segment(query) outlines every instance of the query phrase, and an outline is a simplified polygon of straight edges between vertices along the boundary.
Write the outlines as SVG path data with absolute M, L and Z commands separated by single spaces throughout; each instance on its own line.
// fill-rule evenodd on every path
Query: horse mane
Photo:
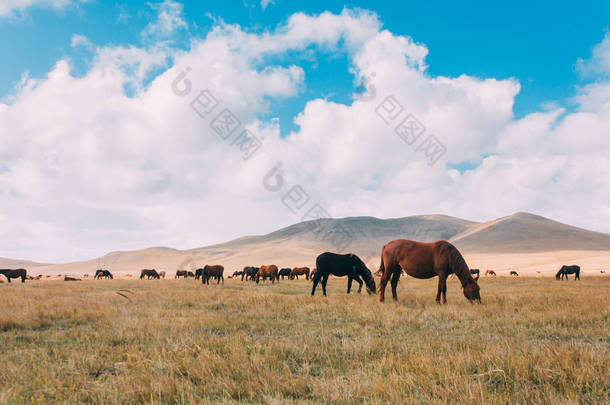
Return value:
M 470 273 L 470 270 L 463 257 L 456 247 L 452 245 L 449 245 L 449 261 L 451 268 L 453 272 L 460 280 L 463 286 L 470 279 L 475 280 Z

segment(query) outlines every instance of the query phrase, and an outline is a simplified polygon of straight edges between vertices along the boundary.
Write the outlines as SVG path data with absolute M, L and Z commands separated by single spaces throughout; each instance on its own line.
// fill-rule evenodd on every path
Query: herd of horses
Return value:
M 446 303 L 446 280 L 451 274 L 459 279 L 464 295 L 469 302 L 481 302 L 479 282 L 480 269 L 470 269 L 458 249 L 450 243 L 444 240 L 428 243 L 401 239 L 397 239 L 383 246 L 380 266 L 375 275 L 380 276 L 380 284 L 378 289 L 373 274 L 356 254 L 341 254 L 326 252 L 319 255 L 316 260 L 316 267 L 312 269 L 306 267 L 284 268 L 279 269 L 276 265 L 264 265 L 259 267 L 247 266 L 240 271 L 235 271 L 229 278 L 241 277 L 241 281 L 253 281 L 257 283 L 268 280 L 273 284 L 285 278 L 292 280 L 302 276 L 312 281 L 311 295 L 314 296 L 317 286 L 321 285 L 323 296 L 327 294 L 326 287 L 330 275 L 348 278 L 347 293 L 349 294 L 354 281 L 359 284 L 358 293 L 362 292 L 363 284 L 369 294 L 379 293 L 379 299 L 382 303 L 385 299 L 385 292 L 388 282 L 391 286 L 392 298 L 397 301 L 397 286 L 402 273 L 418 279 L 426 279 L 438 277 L 436 303 Z M 176 270 L 175 278 L 193 278 L 209 285 L 211 279 L 215 279 L 217 284 L 224 283 L 224 267 L 220 265 L 207 265 L 194 271 Z M 9 283 L 11 279 L 20 278 L 22 282 L 29 278 L 26 269 L 0 269 L 0 273 L 6 277 Z M 562 267 L 556 274 L 556 279 L 568 279 L 568 275 L 575 274 L 575 280 L 580 280 L 580 267 L 576 265 Z M 140 279 L 158 279 L 165 278 L 166 272 L 154 269 L 143 269 L 140 273 Z M 114 279 L 109 270 L 98 269 L 93 279 Z M 496 276 L 494 270 L 486 270 L 485 276 Z M 77 281 L 81 279 L 66 276 L 65 281 Z M 518 276 L 517 271 L 510 271 L 510 276 Z

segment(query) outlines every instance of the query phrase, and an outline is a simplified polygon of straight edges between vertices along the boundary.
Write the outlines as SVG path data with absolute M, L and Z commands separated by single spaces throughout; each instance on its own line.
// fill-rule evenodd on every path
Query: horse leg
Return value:
M 384 272 L 381 278 L 380 285 L 380 302 L 384 302 L 385 298 L 385 290 L 388 282 L 392 273 L 392 268 L 390 267 L 386 267 Z
M 401 271 L 394 271 L 393 276 L 392 274 L 391 284 L 393 300 L 397 301 L 397 286 L 401 273 Z
M 363 283 L 359 275 L 355 275 L 357 276 L 354 279 L 355 281 L 359 283 L 358 293 L 361 293 L 362 289 Z
M 313 280 L 313 285 L 311 295 L 314 296 L 316 288 L 319 282 L 321 277 L 317 276 L 319 275 L 317 273 Z
M 326 287 L 329 276 L 329 274 L 326 274 L 322 280 L 322 284 L 323 294 L 324 296 L 328 295 L 326 293 Z
M 347 293 L 348 295 L 350 292 L 352 284 L 352 280 L 351 276 L 348 276 Z
M 436 301 L 439 305 L 441 302 L 441 295 L 442 297 L 442 303 L 446 305 L 446 281 L 447 275 L 443 273 L 440 273 L 439 276 L 438 288 L 437 292 Z

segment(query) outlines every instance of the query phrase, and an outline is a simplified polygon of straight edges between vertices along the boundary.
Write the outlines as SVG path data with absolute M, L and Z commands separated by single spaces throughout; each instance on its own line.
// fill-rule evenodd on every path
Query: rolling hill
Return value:
M 163 247 L 145 249 L 136 251 L 114 252 L 89 261 L 55 265 L 28 264 L 37 273 L 73 274 L 90 273 L 100 266 L 121 273 L 136 273 L 143 268 L 165 269 L 170 275 L 177 269 L 195 269 L 207 263 L 224 264 L 227 274 L 246 265 L 256 265 L 274 263 L 281 267 L 314 266 L 316 256 L 323 251 L 340 251 L 357 253 L 372 269 L 377 267 L 382 246 L 390 240 L 401 238 L 429 242 L 441 239 L 449 240 L 460 249 L 472 267 L 478 266 L 500 268 L 541 269 L 547 272 L 555 269 L 558 264 L 571 260 L 590 263 L 592 267 L 600 263 L 610 263 L 610 235 L 586 230 L 557 222 L 540 216 L 526 213 L 517 213 L 513 215 L 481 223 L 443 215 L 427 215 L 388 219 L 369 217 L 352 217 L 337 219 L 326 219 L 295 224 L 264 235 L 243 237 L 227 242 L 210 246 L 186 250 L 179 250 Z M 339 249 L 331 243 L 332 232 L 313 233 L 312 227 L 328 230 L 344 230 L 350 237 L 349 244 L 343 249 Z

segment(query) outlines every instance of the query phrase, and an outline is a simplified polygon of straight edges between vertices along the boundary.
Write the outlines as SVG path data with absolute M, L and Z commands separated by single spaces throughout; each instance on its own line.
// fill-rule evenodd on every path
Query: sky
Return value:
M 606 1 L 581 2 L 577 8 L 567 3 L 518 1 L 503 6 L 481 1 L 451 2 L 442 6 L 423 1 L 396 2 L 270 1 L 209 2 L 185 1 L 142 2 L 78 0 L 0 0 L 0 173 L 0 256 L 56 263 L 88 259 L 113 251 L 158 246 L 190 248 L 221 242 L 244 235 L 265 233 L 318 215 L 336 217 L 369 215 L 386 218 L 423 214 L 445 214 L 483 222 L 524 210 L 600 232 L 610 232 L 610 33 L 610 4 Z

